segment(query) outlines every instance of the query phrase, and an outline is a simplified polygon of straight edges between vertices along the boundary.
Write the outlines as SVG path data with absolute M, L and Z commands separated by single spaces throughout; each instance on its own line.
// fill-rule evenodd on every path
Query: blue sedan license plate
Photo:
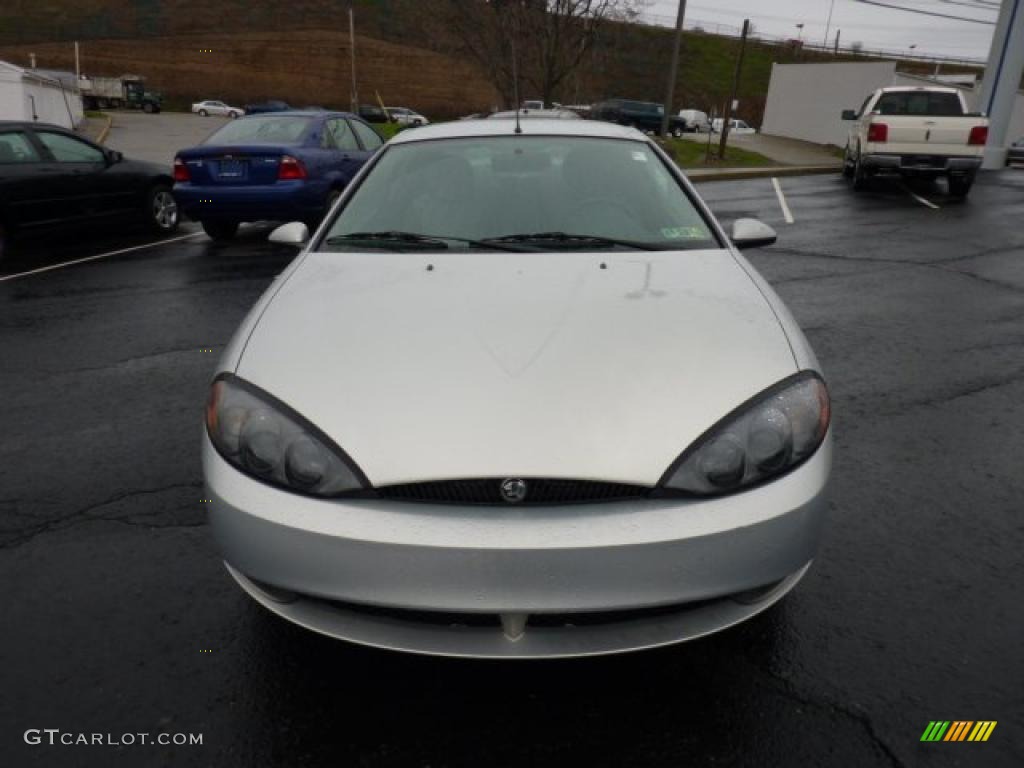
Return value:
M 245 175 L 245 165 L 243 161 L 231 159 L 225 159 L 220 161 L 218 175 L 222 178 L 239 178 Z

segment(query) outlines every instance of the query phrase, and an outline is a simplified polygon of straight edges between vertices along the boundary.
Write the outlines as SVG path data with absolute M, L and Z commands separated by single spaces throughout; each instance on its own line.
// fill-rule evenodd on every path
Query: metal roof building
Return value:
M 0 60 L 0 120 L 36 121 L 50 123 L 72 129 L 82 120 L 84 113 L 81 96 L 74 82 L 74 75 L 70 73 L 51 73 L 45 70 L 28 69 Z M 71 81 L 65 80 L 67 74 L 71 74 Z

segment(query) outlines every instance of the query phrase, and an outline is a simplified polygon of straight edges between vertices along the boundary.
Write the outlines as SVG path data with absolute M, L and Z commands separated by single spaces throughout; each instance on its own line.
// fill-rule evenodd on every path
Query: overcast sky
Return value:
M 841 30 L 841 46 L 859 40 L 865 49 L 876 48 L 905 51 L 912 45 L 916 45 L 915 53 L 930 53 L 957 57 L 986 58 L 994 26 L 966 21 L 939 18 L 869 5 L 859 0 L 835 0 L 828 40 L 832 43 L 837 29 Z M 749 18 L 762 34 L 796 38 L 799 33 L 795 25 L 803 22 L 802 38 L 820 44 L 824 39 L 831 0 L 688 0 L 686 10 L 686 27 L 699 23 L 712 32 L 714 24 L 741 27 L 744 18 Z M 997 0 L 876 0 L 889 5 L 898 5 L 943 14 L 995 21 Z M 673 24 L 678 7 L 678 0 L 648 0 L 648 17 L 660 23 Z

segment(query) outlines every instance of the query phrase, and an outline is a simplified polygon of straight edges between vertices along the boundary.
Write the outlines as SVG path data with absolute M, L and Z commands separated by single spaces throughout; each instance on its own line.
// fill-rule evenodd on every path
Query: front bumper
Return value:
M 237 581 L 258 601 L 285 618 L 328 635 L 370 645 L 424 653 L 493 657 L 576 656 L 647 648 L 697 637 L 735 624 L 771 605 L 798 581 L 815 554 L 825 513 L 831 450 L 830 434 L 813 458 L 784 477 L 742 493 L 710 500 L 661 499 L 586 505 L 514 508 L 442 506 L 374 500 L 318 500 L 276 489 L 241 474 L 219 456 L 204 436 L 204 466 L 213 532 Z M 510 633 L 508 618 L 526 615 L 526 629 Z M 490 624 L 464 620 L 465 616 L 490 617 Z
M 874 153 L 864 155 L 861 161 L 863 166 L 874 171 L 921 175 L 964 174 L 973 173 L 981 167 L 982 157 L 952 157 Z

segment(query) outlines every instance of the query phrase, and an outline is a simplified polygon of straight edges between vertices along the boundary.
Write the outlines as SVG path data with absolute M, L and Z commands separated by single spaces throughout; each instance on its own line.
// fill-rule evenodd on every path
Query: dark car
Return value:
M 183 215 L 200 222 L 207 234 L 218 241 L 233 238 L 240 222 L 301 220 L 314 227 L 366 161 L 384 142 L 369 124 L 349 113 L 318 111 L 293 111 L 242 117 L 223 126 L 199 146 L 179 151 L 174 162 L 174 196 Z
M 371 123 L 386 123 L 390 121 L 389 116 L 385 110 L 378 106 L 372 105 L 359 105 L 359 116 L 364 120 Z
M 80 223 L 96 224 L 121 231 L 126 220 L 143 222 L 157 232 L 166 233 L 174 231 L 178 224 L 178 210 L 171 193 L 172 181 L 170 169 L 153 164 L 126 159 L 119 152 L 102 147 L 58 126 L 41 123 L 0 121 L 0 260 L 9 249 L 11 237 L 55 226 Z
M 283 101 L 277 100 L 271 100 L 263 102 L 244 105 L 245 114 L 249 115 L 276 112 L 288 111 L 292 109 L 290 105 Z
M 665 107 L 659 103 L 622 99 L 610 99 L 593 105 L 590 114 L 591 119 L 601 120 L 634 127 L 647 132 L 660 133 Z M 686 120 L 677 116 L 669 116 L 669 133 L 676 137 L 681 137 L 688 127 Z
M 1007 165 L 1024 164 L 1024 136 L 1010 145 L 1008 149 L 1007 161 Z

